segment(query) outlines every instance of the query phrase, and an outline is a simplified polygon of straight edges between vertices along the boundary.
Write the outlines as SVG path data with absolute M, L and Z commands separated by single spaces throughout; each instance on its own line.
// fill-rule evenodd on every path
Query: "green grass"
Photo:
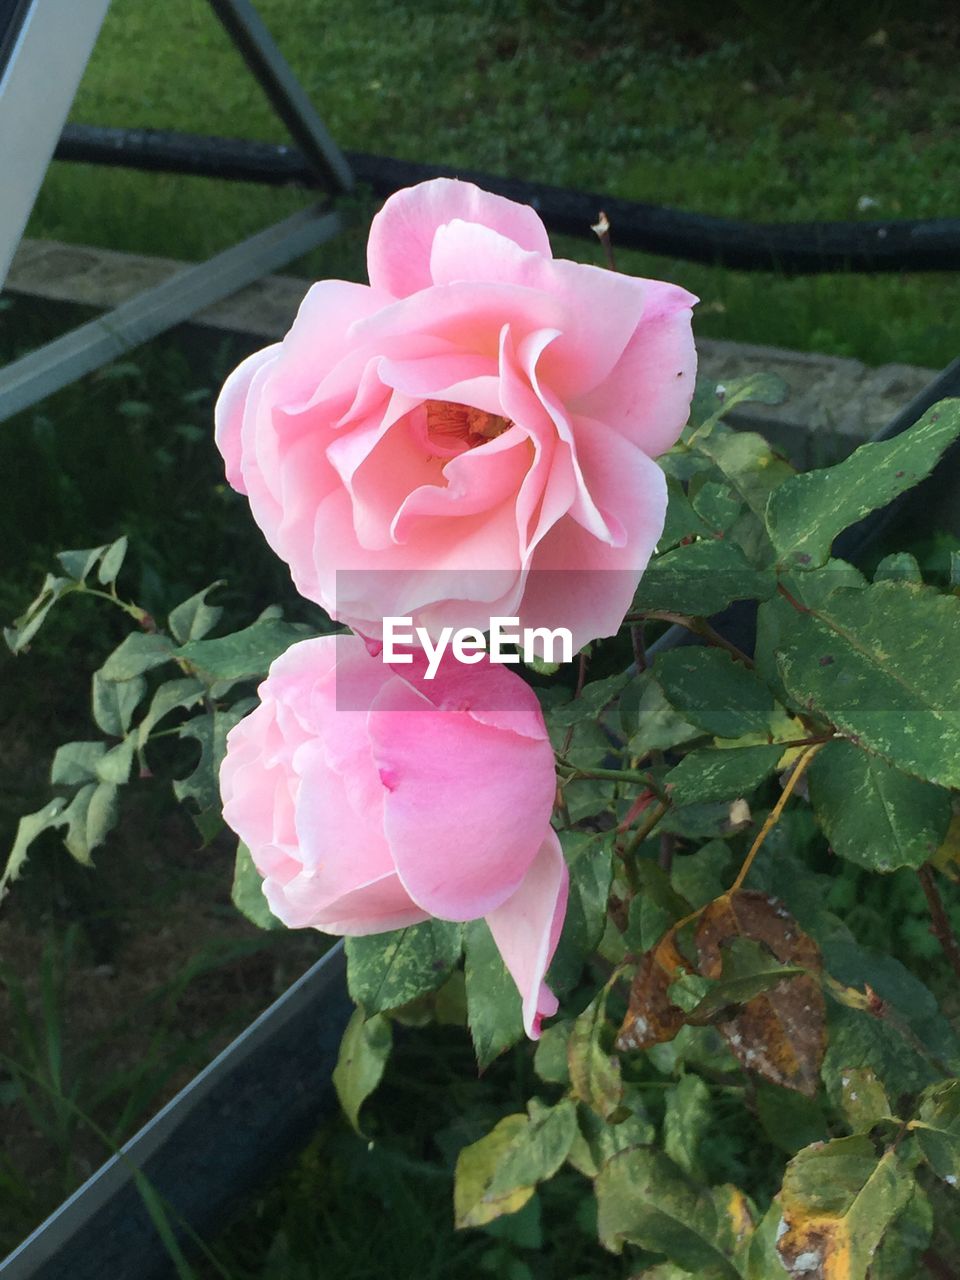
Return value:
M 960 92 L 945 34 L 921 25 L 892 27 L 884 43 L 861 39 L 873 26 L 863 15 L 853 37 L 821 22 L 786 39 L 783 29 L 748 38 L 743 4 L 721 25 L 690 0 L 681 6 L 611 5 L 607 21 L 559 22 L 552 4 L 373 0 L 346 9 L 330 0 L 262 0 L 258 7 L 338 140 L 348 148 L 501 173 L 689 209 L 759 220 L 958 216 L 960 209 Z M 790 281 L 768 274 L 730 272 L 637 254 L 623 254 L 626 269 L 677 279 L 701 295 L 700 335 L 756 341 L 884 361 L 942 366 L 960 349 L 957 277 L 943 273 L 865 277 L 838 274 Z M 280 140 L 284 131 L 202 0 L 169 0 L 160 11 L 137 0 L 115 0 L 74 107 L 74 120 Z M 203 257 L 298 206 L 304 197 L 296 192 L 60 164 L 53 167 L 37 204 L 30 234 L 189 258 Z M 308 274 L 362 278 L 365 222 L 373 205 L 359 201 L 355 230 L 306 261 Z M 598 245 L 563 241 L 561 252 L 600 261 Z M 867 212 L 857 209 L 862 196 L 876 202 Z

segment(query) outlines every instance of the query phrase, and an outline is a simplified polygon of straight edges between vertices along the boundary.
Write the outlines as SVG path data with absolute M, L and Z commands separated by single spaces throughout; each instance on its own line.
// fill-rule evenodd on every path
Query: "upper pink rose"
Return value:
M 536 1039 L 542 1017 L 556 1013 L 557 1002 L 543 980 L 559 938 L 567 901 L 568 871 L 550 820 L 556 786 L 553 754 L 536 697 L 520 677 L 490 663 L 469 667 L 448 660 L 431 682 L 402 666 L 402 676 L 370 654 L 360 637 L 344 635 L 298 642 L 277 659 L 259 690 L 261 704 L 229 732 L 220 778 L 225 820 L 249 847 L 272 912 L 290 927 L 311 926 L 331 934 L 359 935 L 387 931 L 434 918 L 461 921 L 484 917 L 522 996 L 525 1029 Z
M 545 230 L 534 210 L 457 181 L 438 179 L 392 195 L 372 223 L 368 246 L 369 286 L 328 280 L 312 286 L 286 339 L 249 357 L 229 378 L 217 403 L 217 438 L 231 485 L 249 496 L 252 512 L 272 547 L 289 564 L 298 590 L 359 631 L 376 637 L 384 615 L 411 615 L 435 634 L 440 625 L 488 627 L 491 615 L 520 616 L 522 626 L 570 627 L 576 647 L 616 631 L 663 528 L 666 481 L 653 459 L 676 441 L 688 415 L 697 363 L 690 325 L 694 296 L 676 286 L 553 258 Z

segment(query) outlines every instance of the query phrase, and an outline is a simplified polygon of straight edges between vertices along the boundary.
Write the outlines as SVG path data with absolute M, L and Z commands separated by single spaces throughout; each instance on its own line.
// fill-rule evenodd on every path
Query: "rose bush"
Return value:
M 488 626 L 491 615 L 519 616 L 523 625 L 571 628 L 575 646 L 615 633 L 662 530 L 666 506 L 666 481 L 653 459 L 674 444 L 687 418 L 697 365 L 691 331 L 692 294 L 677 286 L 553 258 L 545 229 L 534 210 L 457 181 L 438 179 L 394 194 L 373 221 L 368 244 L 369 286 L 332 280 L 312 286 L 286 339 L 249 357 L 226 382 L 217 406 L 216 431 L 230 484 L 248 496 L 253 515 L 273 548 L 288 564 L 299 592 L 366 635 L 379 635 L 383 615 L 413 615 L 418 625 Z
M 342 935 L 376 934 L 435 918 L 463 921 L 484 917 L 522 996 L 525 1030 L 538 1037 L 541 1018 L 556 1012 L 557 1004 L 543 978 L 556 947 L 566 905 L 568 874 L 558 840 L 549 823 L 556 786 L 553 753 L 536 696 L 518 676 L 486 663 L 481 669 L 447 661 L 429 682 L 405 665 L 401 676 L 370 654 L 360 638 L 341 634 L 296 643 L 274 662 L 259 690 L 261 704 L 230 731 L 220 777 L 225 819 L 249 848 L 272 912 L 286 924 Z

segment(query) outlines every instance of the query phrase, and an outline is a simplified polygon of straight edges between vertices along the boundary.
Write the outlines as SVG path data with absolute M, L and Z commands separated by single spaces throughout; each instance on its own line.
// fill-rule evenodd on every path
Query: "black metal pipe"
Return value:
M 600 208 L 608 214 L 617 246 L 742 270 L 766 270 L 794 276 L 844 270 L 870 273 L 902 271 L 950 271 L 960 269 L 960 218 L 855 222 L 752 223 L 628 201 L 606 194 L 582 192 L 449 166 L 413 162 L 354 152 L 344 152 L 356 179 L 381 196 L 437 175 L 460 177 L 536 208 L 551 231 L 590 237 Z M 56 159 L 278 185 L 317 186 L 321 179 L 297 147 L 154 130 L 68 125 L 55 152 Z

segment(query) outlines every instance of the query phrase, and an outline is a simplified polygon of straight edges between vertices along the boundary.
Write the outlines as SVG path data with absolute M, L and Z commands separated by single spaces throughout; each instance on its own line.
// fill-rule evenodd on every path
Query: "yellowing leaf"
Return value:
M 780 1198 L 784 1226 L 776 1246 L 789 1275 L 797 1280 L 866 1280 L 871 1261 L 890 1223 L 905 1206 L 915 1184 L 912 1176 L 901 1164 L 897 1152 L 891 1149 L 878 1159 L 873 1145 L 866 1137 L 855 1136 L 805 1148 L 788 1165 Z
M 505 1214 L 517 1212 L 528 1202 L 534 1193 L 534 1186 L 514 1188 L 498 1195 L 490 1193 L 490 1189 L 501 1162 L 530 1124 L 529 1118 L 521 1113 L 503 1118 L 488 1135 L 460 1151 L 456 1166 L 454 1190 L 455 1224 L 457 1228 L 482 1226 Z

